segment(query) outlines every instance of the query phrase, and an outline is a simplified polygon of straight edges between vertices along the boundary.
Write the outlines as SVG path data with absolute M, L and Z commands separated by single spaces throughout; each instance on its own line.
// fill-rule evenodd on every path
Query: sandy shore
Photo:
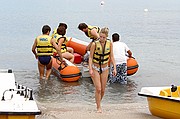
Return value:
M 96 113 L 96 106 L 91 104 L 87 105 L 77 104 L 56 104 L 50 105 L 39 103 L 41 104 L 38 104 L 40 109 L 42 112 L 43 113 L 35 118 L 38 119 L 120 119 L 118 118 L 125 119 L 160 119 L 150 114 L 147 104 L 136 103 L 122 104 L 102 104 L 103 113 Z

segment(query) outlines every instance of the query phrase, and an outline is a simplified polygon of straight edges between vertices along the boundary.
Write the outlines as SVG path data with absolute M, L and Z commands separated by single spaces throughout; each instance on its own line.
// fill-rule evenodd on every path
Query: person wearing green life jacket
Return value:
M 35 38 L 32 48 L 32 51 L 35 56 L 36 59 L 38 59 L 38 67 L 40 75 L 40 79 L 43 79 L 45 73 L 45 78 L 46 80 L 50 78 L 49 77 L 51 73 L 52 64 L 52 60 L 51 56 L 53 55 L 53 46 L 57 51 L 58 55 L 60 56 L 60 60 L 64 63 L 66 62 L 64 61 L 60 50 L 54 39 L 51 39 L 53 38 L 49 36 L 51 30 L 50 26 L 46 25 L 45 24 L 42 28 L 42 35 L 39 35 L 39 36 Z M 46 69 L 46 74 L 45 72 Z

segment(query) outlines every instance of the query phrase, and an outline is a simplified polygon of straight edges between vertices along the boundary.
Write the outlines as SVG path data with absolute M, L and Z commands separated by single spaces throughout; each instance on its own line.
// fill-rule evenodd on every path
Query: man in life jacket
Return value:
M 59 23 L 59 24 L 58 28 L 54 29 L 54 31 L 52 33 L 52 37 L 53 39 L 55 35 L 58 34 L 57 31 L 57 29 L 61 26 L 63 26 L 65 29 L 66 31 L 68 27 L 66 23 Z M 74 54 L 74 49 L 70 47 L 67 47 L 67 51 L 71 53 L 72 54 Z M 65 34 L 64 36 L 66 37 Z
M 83 65 L 86 66 L 87 65 L 89 60 L 90 48 L 93 42 L 98 40 L 99 38 L 99 36 L 100 28 L 96 26 L 92 26 L 88 25 L 85 23 L 81 23 L 78 25 L 78 29 L 85 33 L 85 35 L 91 39 L 93 40 L 89 43 L 89 44 L 86 49 L 87 52 L 84 56 L 84 60 Z
M 92 40 L 89 45 L 88 45 L 86 50 L 89 51 L 90 51 L 90 49 L 92 42 L 96 41 L 99 37 L 100 28 L 96 26 L 91 26 L 84 23 L 80 23 L 78 27 L 78 29 L 84 32 L 86 36 L 90 38 L 91 40 L 92 38 Z
M 63 59 L 60 49 L 58 49 L 58 46 L 52 37 L 49 36 L 51 29 L 48 25 L 44 25 L 42 29 L 42 33 L 44 34 L 38 36 L 34 41 L 34 43 L 32 47 L 32 51 L 35 56 L 36 59 L 38 59 L 38 67 L 40 75 L 40 79 L 43 79 L 45 70 L 46 69 L 45 79 L 48 79 L 51 73 L 52 64 L 52 60 L 51 56 L 53 55 L 53 46 L 57 51 L 57 52 L 60 57 L 60 61 L 64 63 L 66 62 Z

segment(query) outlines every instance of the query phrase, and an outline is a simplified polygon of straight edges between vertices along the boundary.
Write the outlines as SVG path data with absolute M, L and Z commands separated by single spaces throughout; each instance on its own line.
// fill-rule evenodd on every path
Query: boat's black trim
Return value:
M 139 96 L 143 96 L 148 97 L 161 99 L 166 100 L 177 102 L 180 102 L 180 100 L 172 99 L 174 98 L 167 97 L 163 96 L 165 97 L 161 96 L 155 96 L 146 94 L 138 93 Z
M 12 69 L 8 69 L 8 73 L 12 73 L 13 72 Z
M 130 70 L 135 69 L 139 67 L 138 63 L 137 65 L 133 66 L 127 67 L 127 70 Z
M 76 74 L 72 74 L 64 75 L 60 74 L 62 78 L 70 78 L 80 76 L 83 74 L 80 72 Z
M 0 115 L 40 115 L 41 113 L 41 111 L 37 111 L 39 112 L 0 112 Z

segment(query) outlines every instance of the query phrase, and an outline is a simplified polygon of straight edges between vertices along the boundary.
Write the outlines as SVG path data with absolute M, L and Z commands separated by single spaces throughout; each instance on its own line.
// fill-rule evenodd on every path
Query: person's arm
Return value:
M 94 28 L 90 31 L 91 33 L 91 34 L 95 39 L 99 38 L 99 32 L 98 34 L 96 28 Z
M 127 52 L 128 53 L 128 57 L 131 58 L 132 57 L 132 53 L 129 49 Z
M 35 38 L 34 43 L 32 47 L 32 51 L 35 56 L 36 60 L 37 58 L 36 48 L 37 44 L 37 40 Z
M 95 43 L 93 42 L 90 49 L 89 62 L 89 72 L 92 77 L 93 75 L 92 65 L 93 63 L 93 58 L 95 47 Z
M 115 77 L 117 73 L 115 59 L 114 59 L 113 46 L 112 42 L 111 41 L 110 50 L 110 59 L 112 63 L 114 68 L 113 73 L 113 74 Z
M 131 58 L 132 57 L 132 53 L 128 46 L 124 43 L 125 49 L 125 50 L 128 54 L 128 56 L 127 55 L 126 53 L 127 58 L 128 57 Z
M 59 55 L 62 60 L 64 61 L 63 58 L 61 50 L 62 45 L 65 40 L 65 37 L 60 37 L 58 40 L 58 49 L 60 50 L 60 54 L 62 55 Z
M 90 48 L 92 44 L 92 42 L 90 42 L 86 48 L 86 51 L 90 51 Z
M 52 37 L 51 42 L 51 43 L 55 48 L 60 58 L 60 61 L 64 61 L 62 55 L 61 51 L 61 47 L 59 47 L 59 42 L 58 45 L 56 43 L 54 39 Z

